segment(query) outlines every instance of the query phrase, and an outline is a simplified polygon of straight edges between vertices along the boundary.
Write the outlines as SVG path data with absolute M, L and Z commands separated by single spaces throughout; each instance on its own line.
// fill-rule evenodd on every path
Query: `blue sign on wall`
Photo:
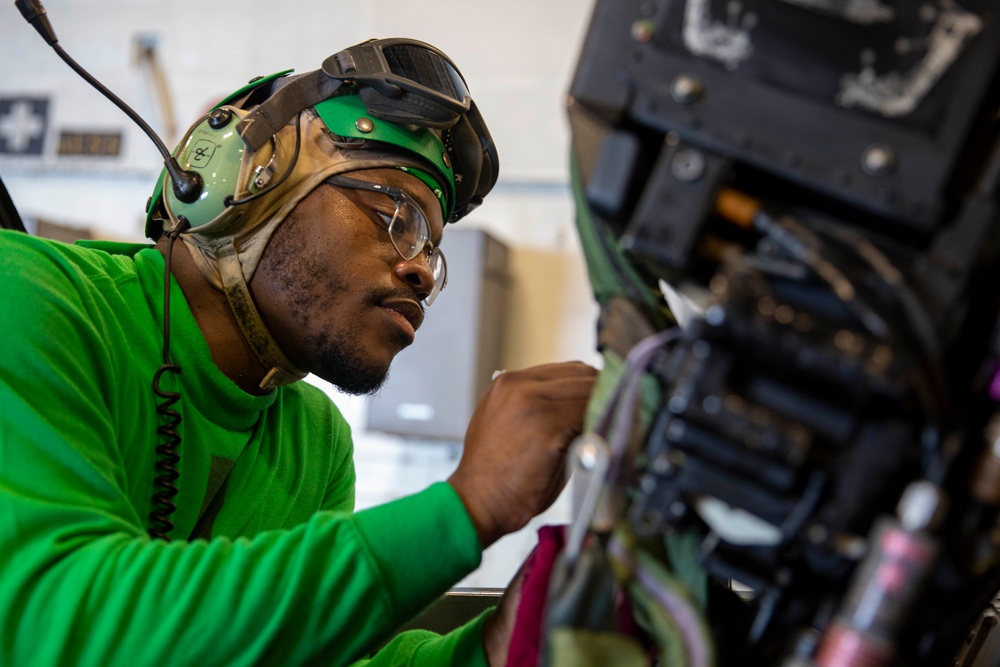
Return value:
M 49 99 L 36 97 L 0 97 L 0 155 L 41 155 L 47 130 L 48 122 Z

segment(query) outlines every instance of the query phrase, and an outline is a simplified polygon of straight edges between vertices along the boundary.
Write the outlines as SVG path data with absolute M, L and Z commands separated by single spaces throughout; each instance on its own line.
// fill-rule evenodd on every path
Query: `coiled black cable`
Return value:
M 182 368 L 170 362 L 170 307 L 171 263 L 173 244 L 181 233 L 191 226 L 186 217 L 180 216 L 177 224 L 167 235 L 164 266 L 163 349 L 163 364 L 154 374 L 153 389 L 157 396 L 163 399 L 156 408 L 159 424 L 157 428 L 158 440 L 156 451 L 155 475 L 148 533 L 152 538 L 170 541 L 169 534 L 174 525 L 170 517 L 176 509 L 174 498 L 178 492 L 176 481 L 179 476 L 180 445 L 181 439 L 178 428 L 182 418 L 180 413 L 171 407 L 182 397 L 179 392 L 166 391 L 160 387 L 160 380 L 165 372 L 179 374 Z

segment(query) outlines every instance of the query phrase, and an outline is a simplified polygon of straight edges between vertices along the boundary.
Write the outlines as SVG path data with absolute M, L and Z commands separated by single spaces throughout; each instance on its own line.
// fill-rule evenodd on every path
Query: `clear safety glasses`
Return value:
M 434 283 L 430 292 L 423 302 L 427 306 L 431 305 L 445 286 L 447 281 L 447 264 L 443 254 L 430 240 L 431 234 L 429 221 L 418 203 L 404 190 L 397 187 L 355 179 L 340 175 L 328 177 L 325 181 L 334 186 L 380 193 L 390 198 L 395 203 L 395 210 L 391 217 L 379 211 L 374 211 L 379 219 L 383 221 L 391 242 L 398 254 L 405 260 L 411 260 L 418 256 L 421 252 L 425 252 Z

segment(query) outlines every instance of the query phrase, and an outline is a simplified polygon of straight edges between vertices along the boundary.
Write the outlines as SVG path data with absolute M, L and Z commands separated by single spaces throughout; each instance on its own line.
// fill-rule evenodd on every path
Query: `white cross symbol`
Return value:
M 45 125 L 43 119 L 34 113 L 30 101 L 19 100 L 12 103 L 10 111 L 6 116 L 0 117 L 0 138 L 5 138 L 7 142 L 7 152 L 12 153 L 24 152 L 28 148 L 30 141 L 40 135 Z

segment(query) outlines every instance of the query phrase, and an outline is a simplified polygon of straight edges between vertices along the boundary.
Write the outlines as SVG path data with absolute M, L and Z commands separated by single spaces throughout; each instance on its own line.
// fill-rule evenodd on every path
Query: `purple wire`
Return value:
M 634 413 L 640 394 L 639 390 L 643 379 L 643 373 L 657 351 L 680 336 L 682 331 L 676 326 L 656 333 L 641 340 L 631 349 L 626 358 L 624 372 L 615 390 L 615 394 L 595 431 L 605 437 L 614 420 L 615 431 L 612 438 L 608 439 L 612 454 L 613 466 L 615 470 L 624 456 L 632 423 L 631 417 Z M 617 415 L 618 419 L 612 420 Z
M 690 662 L 688 667 L 709 667 L 712 663 L 709 657 L 710 649 L 705 639 L 699 612 L 687 601 L 668 586 L 663 585 L 659 578 L 640 562 L 634 559 L 631 554 L 619 540 L 613 538 L 607 547 L 628 569 L 633 576 L 637 584 L 657 602 L 676 625 L 684 644 L 685 652 Z

